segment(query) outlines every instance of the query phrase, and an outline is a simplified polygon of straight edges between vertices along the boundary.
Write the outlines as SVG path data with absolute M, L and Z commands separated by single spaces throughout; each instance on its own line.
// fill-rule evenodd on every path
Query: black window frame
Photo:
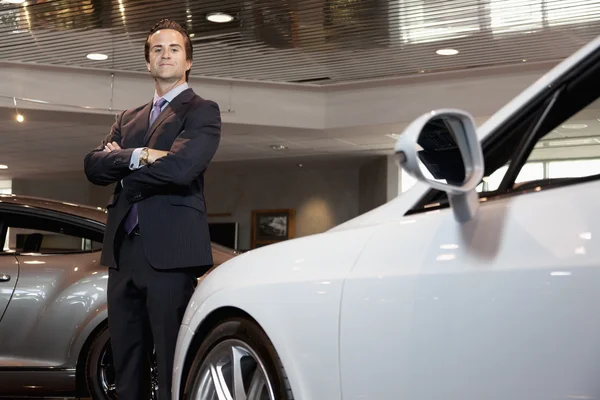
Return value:
M 555 81 L 547 85 L 540 93 L 494 130 L 482 141 L 485 169 L 484 176 L 488 176 L 499 168 L 508 164 L 509 167 L 497 190 L 479 193 L 480 202 L 483 198 L 487 202 L 538 191 L 588 182 L 600 179 L 600 174 L 577 178 L 544 179 L 522 183 L 515 187 L 515 181 L 537 142 L 559 125 L 600 98 L 600 48 L 595 51 Z M 405 215 L 412 215 L 449 207 L 446 192 L 430 188 Z
M 27 218 L 45 220 L 51 223 L 64 224 L 70 227 L 69 231 L 82 231 L 87 233 L 80 238 L 91 239 L 98 243 L 103 244 L 104 228 L 104 224 L 88 219 L 72 215 L 54 211 L 22 205 L 7 204 L 0 206 L 0 242 L 3 246 L 6 239 L 7 231 L 10 226 L 6 222 L 8 216 L 16 218 L 20 217 Z M 39 255 L 48 256 L 57 256 L 98 253 L 102 251 L 102 247 L 91 250 L 70 251 L 46 253 L 42 252 Z M 0 251 L 0 255 L 18 256 L 32 254 L 25 252 L 8 252 Z

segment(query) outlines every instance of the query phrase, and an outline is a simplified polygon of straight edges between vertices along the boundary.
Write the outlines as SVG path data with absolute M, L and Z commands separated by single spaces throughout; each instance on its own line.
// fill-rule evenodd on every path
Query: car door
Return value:
M 2 319 L 11 299 L 12 299 L 18 278 L 19 270 L 19 265 L 17 260 L 13 253 L 10 252 L 6 245 L 6 231 L 3 227 L 2 221 L 0 218 L 0 241 L 3 245 L 2 251 L 0 253 L 0 324 L 2 323 Z
M 16 257 L 20 266 L 18 282 L 12 299 L 0 324 L 0 365 L 6 368 L 18 366 L 42 368 L 65 364 L 72 356 L 69 352 L 75 340 L 87 323 L 105 305 L 105 280 L 102 276 L 105 269 L 99 265 L 102 232 L 81 218 L 51 211 L 22 206 L 5 206 L 0 209 L 0 215 L 6 230 L 5 249 Z M 98 279 L 92 279 L 94 273 Z
M 367 245 L 344 285 L 341 313 L 340 356 L 343 399 L 462 399 L 590 399 L 600 397 L 600 313 L 596 312 L 600 299 L 600 145 L 600 128 L 594 116 L 600 116 L 598 77 L 596 73 L 562 85 L 563 92 L 550 92 L 538 108 L 533 108 L 521 117 L 540 124 L 509 122 L 527 128 L 523 131 L 509 132 L 487 144 L 486 163 L 492 166 L 484 183 L 495 186 L 480 194 L 480 208 L 473 220 L 460 224 L 443 200 L 418 206 L 403 218 L 382 225 Z

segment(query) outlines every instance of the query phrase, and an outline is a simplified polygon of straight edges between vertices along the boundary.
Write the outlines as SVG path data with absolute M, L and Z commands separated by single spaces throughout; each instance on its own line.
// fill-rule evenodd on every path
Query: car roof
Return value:
M 102 224 L 106 224 L 107 213 L 106 208 L 89 206 L 49 199 L 36 197 L 8 194 L 0 194 L 0 208 L 2 204 L 8 204 L 30 208 L 42 209 L 72 215 L 94 221 Z M 211 241 L 211 245 L 216 254 L 225 257 L 221 262 L 233 255 L 237 255 L 239 252 Z
M 35 208 L 53 211 L 61 213 L 68 214 L 105 224 L 107 215 L 105 209 L 101 207 L 96 207 L 83 205 L 36 197 L 8 194 L 5 195 L 0 195 L 0 204 L 7 204 L 18 205 L 30 208 Z

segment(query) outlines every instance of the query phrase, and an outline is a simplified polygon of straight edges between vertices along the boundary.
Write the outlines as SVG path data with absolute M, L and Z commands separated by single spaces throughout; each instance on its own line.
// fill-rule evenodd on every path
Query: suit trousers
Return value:
M 117 268 L 110 268 L 107 287 L 108 321 L 115 371 L 116 389 L 119 400 L 134 400 L 147 399 L 149 370 L 148 358 L 154 344 L 158 376 L 158 400 L 171 400 L 172 373 L 176 341 L 185 310 L 196 286 L 197 278 L 188 270 L 157 270 L 152 267 L 145 257 L 141 234 L 137 230 L 129 236 L 122 232 L 118 252 Z

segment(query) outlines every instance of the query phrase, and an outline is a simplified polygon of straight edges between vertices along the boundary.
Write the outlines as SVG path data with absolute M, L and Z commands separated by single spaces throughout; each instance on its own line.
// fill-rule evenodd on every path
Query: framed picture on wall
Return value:
M 251 238 L 251 247 L 254 248 L 287 240 L 293 238 L 295 233 L 295 210 L 289 209 L 281 209 L 277 210 L 254 210 L 252 213 L 252 220 L 251 227 L 252 231 Z

